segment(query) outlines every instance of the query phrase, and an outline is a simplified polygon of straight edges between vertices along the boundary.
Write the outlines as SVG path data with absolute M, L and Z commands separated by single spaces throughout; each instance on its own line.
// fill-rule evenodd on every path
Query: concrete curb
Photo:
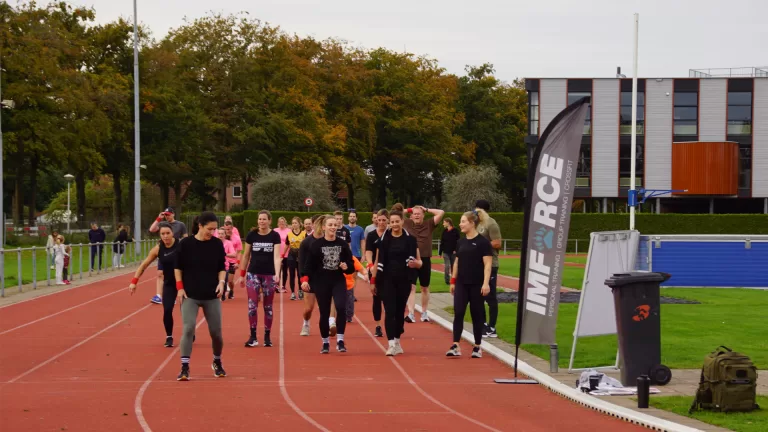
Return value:
M 605 414 L 654 430 L 662 432 L 701 432 L 701 430 L 693 428 L 619 406 L 582 392 L 576 388 L 572 388 L 551 377 L 547 374 L 536 369 L 518 358 L 518 371 L 522 374 L 535 380 L 541 385 L 553 392 L 572 401 Z M 511 367 L 514 366 L 515 357 L 499 348 L 484 341 L 480 344 L 484 351 Z M 430 320 L 438 324 L 448 330 L 452 330 L 452 323 L 436 314 L 430 313 Z M 465 329 L 461 336 L 470 343 L 474 343 L 474 335 Z M 414 308 L 421 313 L 422 307 L 417 304 Z

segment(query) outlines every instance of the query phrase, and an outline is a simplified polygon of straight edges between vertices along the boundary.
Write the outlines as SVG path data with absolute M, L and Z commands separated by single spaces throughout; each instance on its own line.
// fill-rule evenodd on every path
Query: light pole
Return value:
M 136 252 L 140 252 L 141 236 L 141 197 L 140 174 L 140 149 L 139 96 L 139 73 L 138 50 L 137 2 L 137 0 L 133 0 L 134 14 L 134 105 L 134 119 L 135 147 L 134 151 L 135 159 L 134 211 L 134 218 L 135 222 L 134 229 L 134 233 Z
M 67 183 L 67 231 L 68 235 L 71 234 L 70 225 L 71 220 L 70 197 L 70 187 L 71 183 L 74 178 L 74 176 L 70 174 L 67 174 L 63 177 L 66 179 Z

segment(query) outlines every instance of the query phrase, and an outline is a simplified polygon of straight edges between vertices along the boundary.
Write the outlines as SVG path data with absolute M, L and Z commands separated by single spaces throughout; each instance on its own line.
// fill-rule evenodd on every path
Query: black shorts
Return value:
M 431 279 L 431 257 L 422 257 L 422 267 L 418 269 L 413 269 L 411 280 L 412 285 L 418 285 L 422 287 L 429 287 Z

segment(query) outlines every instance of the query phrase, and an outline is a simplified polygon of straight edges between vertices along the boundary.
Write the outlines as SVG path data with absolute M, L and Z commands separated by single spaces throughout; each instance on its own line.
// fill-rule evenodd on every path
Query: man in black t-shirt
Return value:
M 345 227 L 343 223 L 343 212 L 339 211 L 335 211 L 334 216 L 336 219 L 338 227 L 336 231 L 336 238 L 340 238 L 350 244 L 352 240 L 351 238 L 351 234 L 348 228 Z

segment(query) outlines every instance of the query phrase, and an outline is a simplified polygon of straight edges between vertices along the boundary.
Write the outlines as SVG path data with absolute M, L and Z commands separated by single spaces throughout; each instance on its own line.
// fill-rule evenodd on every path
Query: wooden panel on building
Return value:
M 738 195 L 738 174 L 739 154 L 738 143 L 732 142 L 695 142 L 673 142 L 672 147 L 672 189 L 679 190 L 687 190 L 687 192 L 675 192 L 674 195 Z

